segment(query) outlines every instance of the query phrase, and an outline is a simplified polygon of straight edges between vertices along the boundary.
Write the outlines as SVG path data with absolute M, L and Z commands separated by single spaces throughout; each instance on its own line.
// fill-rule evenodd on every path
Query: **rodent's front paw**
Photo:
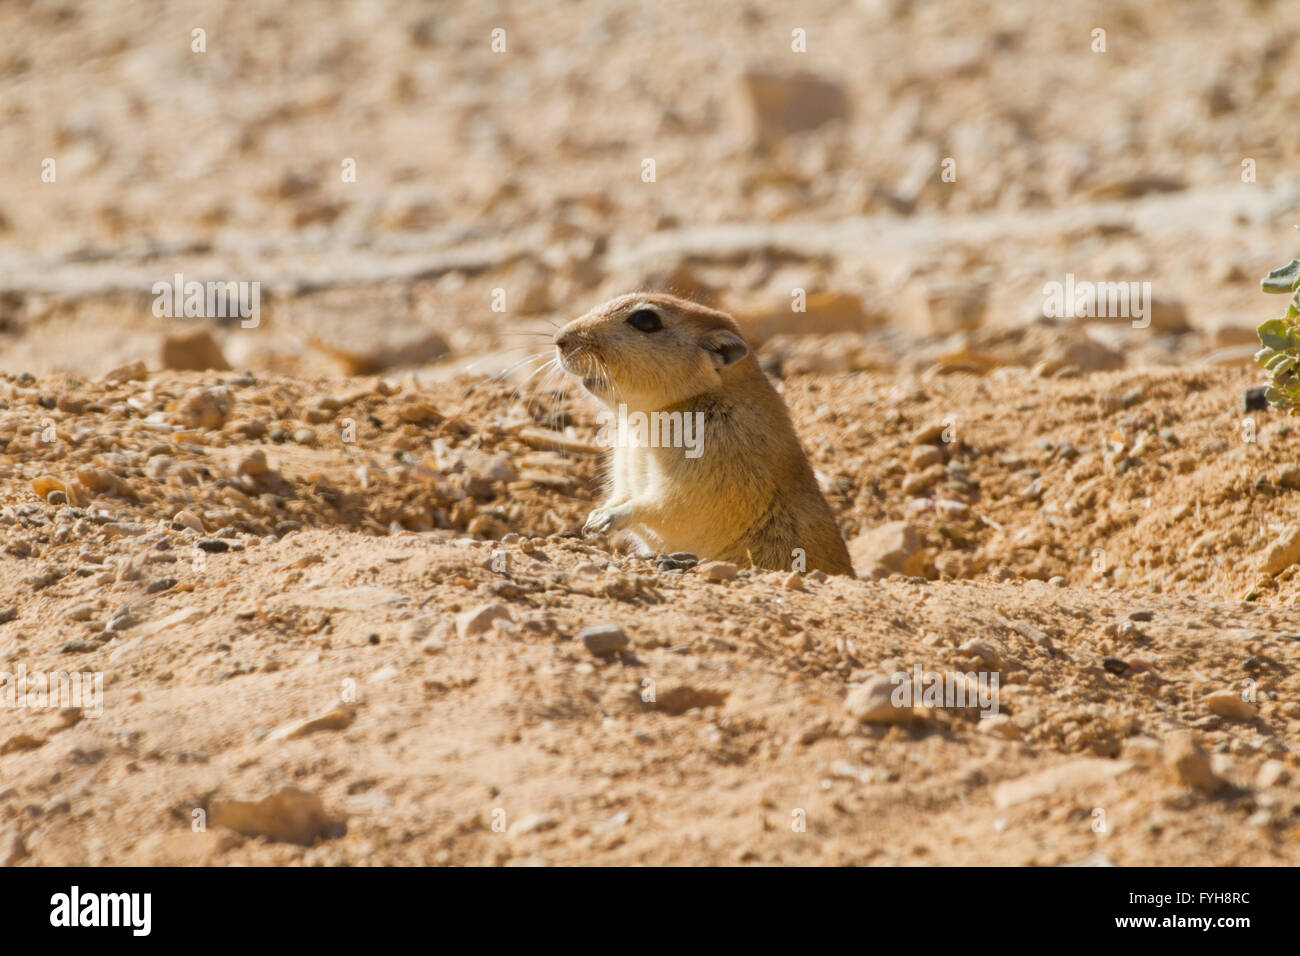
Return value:
M 613 519 L 609 512 L 602 508 L 597 508 L 590 513 L 583 528 L 583 537 L 591 537 L 606 533 L 612 528 Z
M 594 510 L 590 513 L 583 529 L 584 538 L 604 534 L 616 529 L 621 522 L 622 516 L 618 508 L 610 507 L 602 507 Z

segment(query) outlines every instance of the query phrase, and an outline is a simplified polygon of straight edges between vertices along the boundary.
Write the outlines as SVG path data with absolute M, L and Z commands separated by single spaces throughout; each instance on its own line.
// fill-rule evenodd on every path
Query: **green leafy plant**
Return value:
M 1255 361 L 1270 373 L 1271 381 L 1265 392 L 1265 396 L 1270 405 L 1295 414 L 1300 412 L 1300 324 L 1296 324 L 1300 317 L 1300 260 L 1292 259 L 1290 263 L 1269 273 L 1260 284 L 1265 293 L 1292 294 L 1292 299 L 1284 316 L 1266 321 L 1259 326 L 1257 331 L 1263 347 L 1255 354 Z

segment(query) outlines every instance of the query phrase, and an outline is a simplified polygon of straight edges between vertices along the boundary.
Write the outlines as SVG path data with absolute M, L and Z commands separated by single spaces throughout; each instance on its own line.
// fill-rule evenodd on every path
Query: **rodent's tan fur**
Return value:
M 593 396 L 617 415 L 620 404 L 629 412 L 703 413 L 702 454 L 690 459 L 681 447 L 629 447 L 617 441 L 612 453 L 608 499 L 589 516 L 585 531 L 592 534 L 626 529 L 660 552 L 691 552 L 701 557 L 772 569 L 816 570 L 853 575 L 849 553 L 796 435 L 786 407 L 727 314 L 664 294 L 634 293 L 611 300 L 561 328 L 554 338 L 563 368 L 578 377 Z M 664 328 L 648 333 L 633 328 L 627 317 L 647 308 L 658 316 Z

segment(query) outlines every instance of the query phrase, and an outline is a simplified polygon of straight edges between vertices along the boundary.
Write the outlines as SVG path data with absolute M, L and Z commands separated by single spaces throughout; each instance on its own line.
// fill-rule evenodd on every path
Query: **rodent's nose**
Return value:
M 555 334 L 554 343 L 561 352 L 565 352 L 573 342 L 573 337 L 571 332 L 566 329 L 562 329 Z

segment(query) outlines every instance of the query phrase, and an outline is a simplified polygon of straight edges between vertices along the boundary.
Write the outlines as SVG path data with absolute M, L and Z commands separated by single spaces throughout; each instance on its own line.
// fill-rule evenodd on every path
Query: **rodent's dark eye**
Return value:
M 627 323 L 639 331 L 646 333 L 656 332 L 663 328 L 662 321 L 657 313 L 649 309 L 640 309 L 627 318 Z

